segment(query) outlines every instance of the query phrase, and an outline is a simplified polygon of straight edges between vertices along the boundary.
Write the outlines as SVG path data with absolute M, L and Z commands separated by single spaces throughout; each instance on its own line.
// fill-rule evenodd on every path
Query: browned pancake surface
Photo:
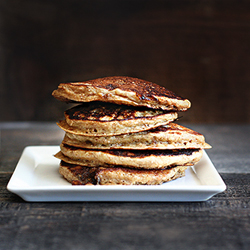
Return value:
M 154 110 L 147 108 L 143 107 L 139 107 L 135 108 L 124 105 L 119 105 L 110 103 L 96 102 L 89 103 L 85 103 L 71 108 L 65 111 L 65 116 L 70 120 L 86 120 L 102 122 L 113 121 L 118 121 L 131 120 L 147 118 L 153 118 L 160 115 L 170 113 L 169 111 L 158 110 Z
M 73 85 L 76 84 L 79 86 L 88 84 L 94 87 L 101 88 L 109 90 L 113 90 L 118 88 L 123 91 L 131 91 L 135 92 L 138 97 L 139 98 L 143 100 L 156 100 L 158 95 L 158 97 L 165 97 L 172 98 L 180 100 L 185 100 L 185 99 L 177 95 L 173 92 L 161 86 L 151 82 L 144 80 L 141 79 L 124 76 L 114 76 L 110 77 L 107 77 L 95 79 L 80 83 L 68 83 Z
M 137 132 L 151 129 L 158 126 L 165 125 L 176 119 L 179 113 L 175 112 L 162 110 L 150 109 L 146 107 L 136 107 L 100 102 L 91 102 L 89 103 L 85 103 L 71 108 L 65 112 L 65 121 L 61 121 L 58 123 L 59 127 L 68 132 L 75 134 L 87 135 L 92 136 L 97 136 L 125 134 L 133 132 Z
M 113 76 L 111 77 L 107 77 L 81 82 L 61 83 L 58 87 L 58 89 L 53 91 L 52 95 L 59 100 L 69 102 L 80 102 L 99 101 L 136 106 L 146 106 L 151 108 L 178 111 L 186 111 L 191 105 L 188 100 L 161 86 L 151 82 L 136 78 L 124 76 Z

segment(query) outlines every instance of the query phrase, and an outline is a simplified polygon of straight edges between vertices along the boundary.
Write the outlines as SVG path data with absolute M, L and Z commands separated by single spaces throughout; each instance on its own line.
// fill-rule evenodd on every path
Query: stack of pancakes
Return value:
M 60 101 L 77 103 L 79 104 L 65 111 L 65 120 L 59 122 L 58 126 L 65 131 L 65 136 L 60 146 L 60 151 L 55 156 L 61 160 L 59 171 L 66 180 L 75 185 L 95 184 L 100 185 L 149 185 L 160 184 L 184 176 L 186 168 L 198 162 L 202 156 L 202 149 L 212 147 L 206 143 L 203 135 L 172 122 L 178 118 L 178 112 L 187 110 L 191 105 L 189 101 L 158 85 L 144 80 L 128 77 L 115 76 L 96 79 L 84 82 L 64 83 L 60 84 L 57 89 L 51 94 Z

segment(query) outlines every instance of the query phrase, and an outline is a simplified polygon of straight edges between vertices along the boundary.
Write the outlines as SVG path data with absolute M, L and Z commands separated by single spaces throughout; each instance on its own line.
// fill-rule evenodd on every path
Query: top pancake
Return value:
M 190 101 L 177 95 L 171 91 L 154 83 L 136 78 L 121 76 L 114 76 L 112 77 L 107 77 L 81 82 L 61 83 L 56 90 L 53 91 L 52 95 L 58 100 L 66 102 L 85 102 L 98 101 L 135 106 L 144 106 L 155 109 L 178 111 L 184 111 L 191 107 Z

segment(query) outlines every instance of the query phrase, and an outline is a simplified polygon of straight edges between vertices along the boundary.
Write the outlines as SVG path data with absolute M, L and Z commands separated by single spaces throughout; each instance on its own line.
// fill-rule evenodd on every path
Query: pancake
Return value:
M 60 174 L 69 182 L 75 185 L 87 185 L 91 184 L 96 185 L 158 185 L 181 177 L 185 175 L 185 171 L 187 167 L 183 166 L 177 166 L 172 168 L 160 170 L 143 170 L 131 169 L 122 167 L 118 167 L 106 168 L 104 167 L 92 168 L 69 164 L 62 161 L 61 162 L 59 169 Z
M 67 132 L 84 135 L 95 136 L 106 136 L 130 133 L 148 130 L 155 127 L 167 124 L 178 118 L 177 112 L 149 109 L 144 107 L 137 107 L 137 108 L 129 106 L 98 102 L 92 102 L 90 103 L 85 103 L 74 107 L 65 111 L 65 120 L 58 123 L 59 127 Z
M 119 135 L 113 136 L 84 136 L 70 133 L 66 132 L 63 141 L 63 143 L 68 145 L 82 148 L 95 149 L 137 149 L 141 150 L 146 149 L 158 149 L 162 150 L 166 149 L 197 148 L 207 149 L 212 147 L 204 141 L 206 140 L 203 135 L 190 129 L 184 127 L 175 123 L 171 123 L 165 126 L 161 126 L 147 131 Z
M 202 149 L 186 149 L 164 150 L 96 150 L 84 149 L 70 146 L 65 144 L 61 144 L 60 146 L 62 154 L 72 160 L 76 161 L 79 165 L 88 166 L 90 161 L 92 166 L 99 166 L 103 164 L 116 165 L 120 165 L 132 168 L 157 169 L 160 169 L 176 165 L 193 165 L 201 159 L 202 155 Z
M 86 102 L 97 101 L 108 102 L 125 105 L 140 106 L 144 106 L 155 109 L 159 109 L 177 111 L 186 111 L 191 105 L 190 101 L 177 95 L 171 91 L 163 87 L 151 82 L 136 78 L 124 76 L 114 76 L 110 77 L 100 78 L 83 82 L 79 82 L 61 83 L 56 90 L 53 91 L 52 95 L 60 101 L 69 102 Z

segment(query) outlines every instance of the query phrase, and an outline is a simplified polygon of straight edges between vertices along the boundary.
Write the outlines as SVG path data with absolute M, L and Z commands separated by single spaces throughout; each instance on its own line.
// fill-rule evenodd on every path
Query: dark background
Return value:
M 37 0 L 0 0 L 0 121 L 55 121 L 63 117 L 63 111 L 69 106 L 56 100 L 51 96 L 51 92 L 62 82 L 73 81 L 82 81 L 104 76 L 119 75 L 126 75 L 152 81 L 164 86 L 180 95 L 189 99 L 192 103 L 192 108 L 183 115 L 182 121 L 190 123 L 250 123 L 250 1 L 224 0 L 211 1 L 145 0 L 59 0 L 55 1 Z

